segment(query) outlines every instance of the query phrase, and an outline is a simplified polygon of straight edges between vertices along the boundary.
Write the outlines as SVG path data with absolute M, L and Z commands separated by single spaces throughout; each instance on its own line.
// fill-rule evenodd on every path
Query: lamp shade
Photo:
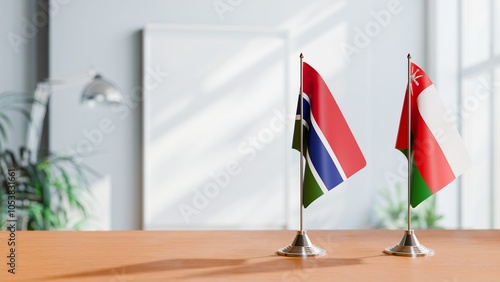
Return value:
M 109 104 L 114 104 L 121 103 L 122 97 L 120 91 L 110 82 L 104 79 L 98 73 L 91 82 L 87 85 L 83 91 L 81 99 L 82 103 L 88 103 L 101 102 Z

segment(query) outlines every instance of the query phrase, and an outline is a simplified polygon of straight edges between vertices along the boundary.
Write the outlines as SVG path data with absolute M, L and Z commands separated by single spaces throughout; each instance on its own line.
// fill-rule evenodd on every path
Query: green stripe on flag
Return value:
M 429 197 L 433 195 L 432 191 L 430 189 L 423 178 L 414 161 L 413 160 L 412 167 L 411 187 L 410 196 L 410 205 L 414 208 Z M 407 157 L 408 149 L 400 149 L 401 152 Z
M 432 191 L 430 189 L 424 180 L 420 172 L 416 166 L 414 162 L 413 161 L 412 170 L 411 186 L 410 197 L 410 202 L 412 207 L 414 208 L 422 202 L 429 197 L 433 195 Z
M 297 150 L 300 152 L 300 126 L 300 120 L 296 120 L 295 122 L 293 135 L 292 144 L 292 148 Z M 308 135 L 309 132 L 306 126 L 303 126 L 303 130 L 304 144 L 304 152 L 307 152 L 308 137 L 309 133 Z M 303 154 L 304 156 L 306 155 L 304 154 Z
M 306 208 L 316 199 L 324 194 L 322 190 L 318 184 L 314 176 L 311 171 L 309 164 L 307 162 L 304 175 L 304 181 L 303 202 L 304 208 Z
M 319 197 L 324 194 L 318 183 L 315 178 L 311 171 L 310 166 L 308 161 L 306 159 L 306 165 L 304 173 L 303 196 L 303 204 L 306 209 L 313 201 Z M 295 124 L 292 145 L 292 147 L 300 152 L 300 120 L 296 120 Z M 309 131 L 306 126 L 303 126 L 304 150 L 303 152 L 307 152 L 307 147 L 308 141 Z M 305 157 L 305 153 L 303 154 Z

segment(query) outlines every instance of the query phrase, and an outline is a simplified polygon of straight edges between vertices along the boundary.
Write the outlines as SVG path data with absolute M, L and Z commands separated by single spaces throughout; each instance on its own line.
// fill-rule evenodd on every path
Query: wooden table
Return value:
M 404 231 L 392 230 L 351 230 L 347 231 L 308 231 L 310 238 L 317 245 L 326 249 L 328 254 L 322 257 L 302 259 L 276 256 L 274 251 L 292 242 L 296 231 L 137 231 L 91 232 L 37 231 L 16 233 L 16 275 L 8 274 L 7 257 L 9 253 L 7 242 L 9 232 L 0 232 L 0 281 L 106 281 L 111 282 L 134 281 L 175 281 L 179 280 L 218 281 L 423 281 L 455 282 L 470 281 L 500 281 L 500 230 L 416 230 L 420 243 L 435 250 L 436 254 L 432 257 L 413 258 L 384 255 L 381 250 L 398 242 Z

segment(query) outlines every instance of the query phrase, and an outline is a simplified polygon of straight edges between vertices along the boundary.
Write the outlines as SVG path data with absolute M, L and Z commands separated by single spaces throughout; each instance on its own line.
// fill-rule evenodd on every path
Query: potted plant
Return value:
M 385 202 L 381 205 L 375 205 L 375 213 L 377 217 L 374 223 L 374 228 L 401 229 L 407 229 L 407 199 L 402 194 L 401 184 L 397 183 L 393 190 L 387 188 L 381 191 L 381 197 Z M 411 218 L 412 226 L 417 229 L 443 229 L 439 222 L 443 219 L 443 215 L 438 214 L 437 207 L 436 197 L 432 196 L 411 211 Z
M 18 153 L 8 149 L 4 144 L 9 135 L 7 130 L 12 129 L 12 122 L 8 112 L 17 112 L 29 120 L 30 112 L 26 109 L 32 104 L 37 102 L 23 94 L 12 93 L 0 94 L 0 197 L 2 202 L 0 206 L 1 220 L 1 227 L 6 222 L 7 214 L 7 197 L 10 190 L 15 189 L 15 216 L 18 221 L 18 229 L 37 230 L 68 229 L 78 229 L 88 217 L 88 198 L 90 194 L 86 173 L 91 170 L 78 162 L 73 156 L 67 156 L 52 154 L 41 155 L 37 161 L 33 161 L 32 154 L 38 154 L 38 152 L 32 152 L 23 146 L 19 146 Z M 15 186 L 9 185 L 8 175 L 11 170 L 15 170 Z

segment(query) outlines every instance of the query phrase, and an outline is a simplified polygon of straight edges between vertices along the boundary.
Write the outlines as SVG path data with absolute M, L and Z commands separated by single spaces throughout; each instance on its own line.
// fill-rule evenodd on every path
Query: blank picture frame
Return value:
M 239 27 L 209 26 L 147 25 L 143 32 L 143 101 L 142 105 L 143 217 L 143 229 L 281 229 L 286 227 L 288 208 L 288 180 L 291 149 L 291 133 L 294 115 L 287 105 L 294 104 L 290 99 L 294 100 L 288 85 L 290 79 L 288 62 L 289 54 L 288 35 L 285 31 Z

